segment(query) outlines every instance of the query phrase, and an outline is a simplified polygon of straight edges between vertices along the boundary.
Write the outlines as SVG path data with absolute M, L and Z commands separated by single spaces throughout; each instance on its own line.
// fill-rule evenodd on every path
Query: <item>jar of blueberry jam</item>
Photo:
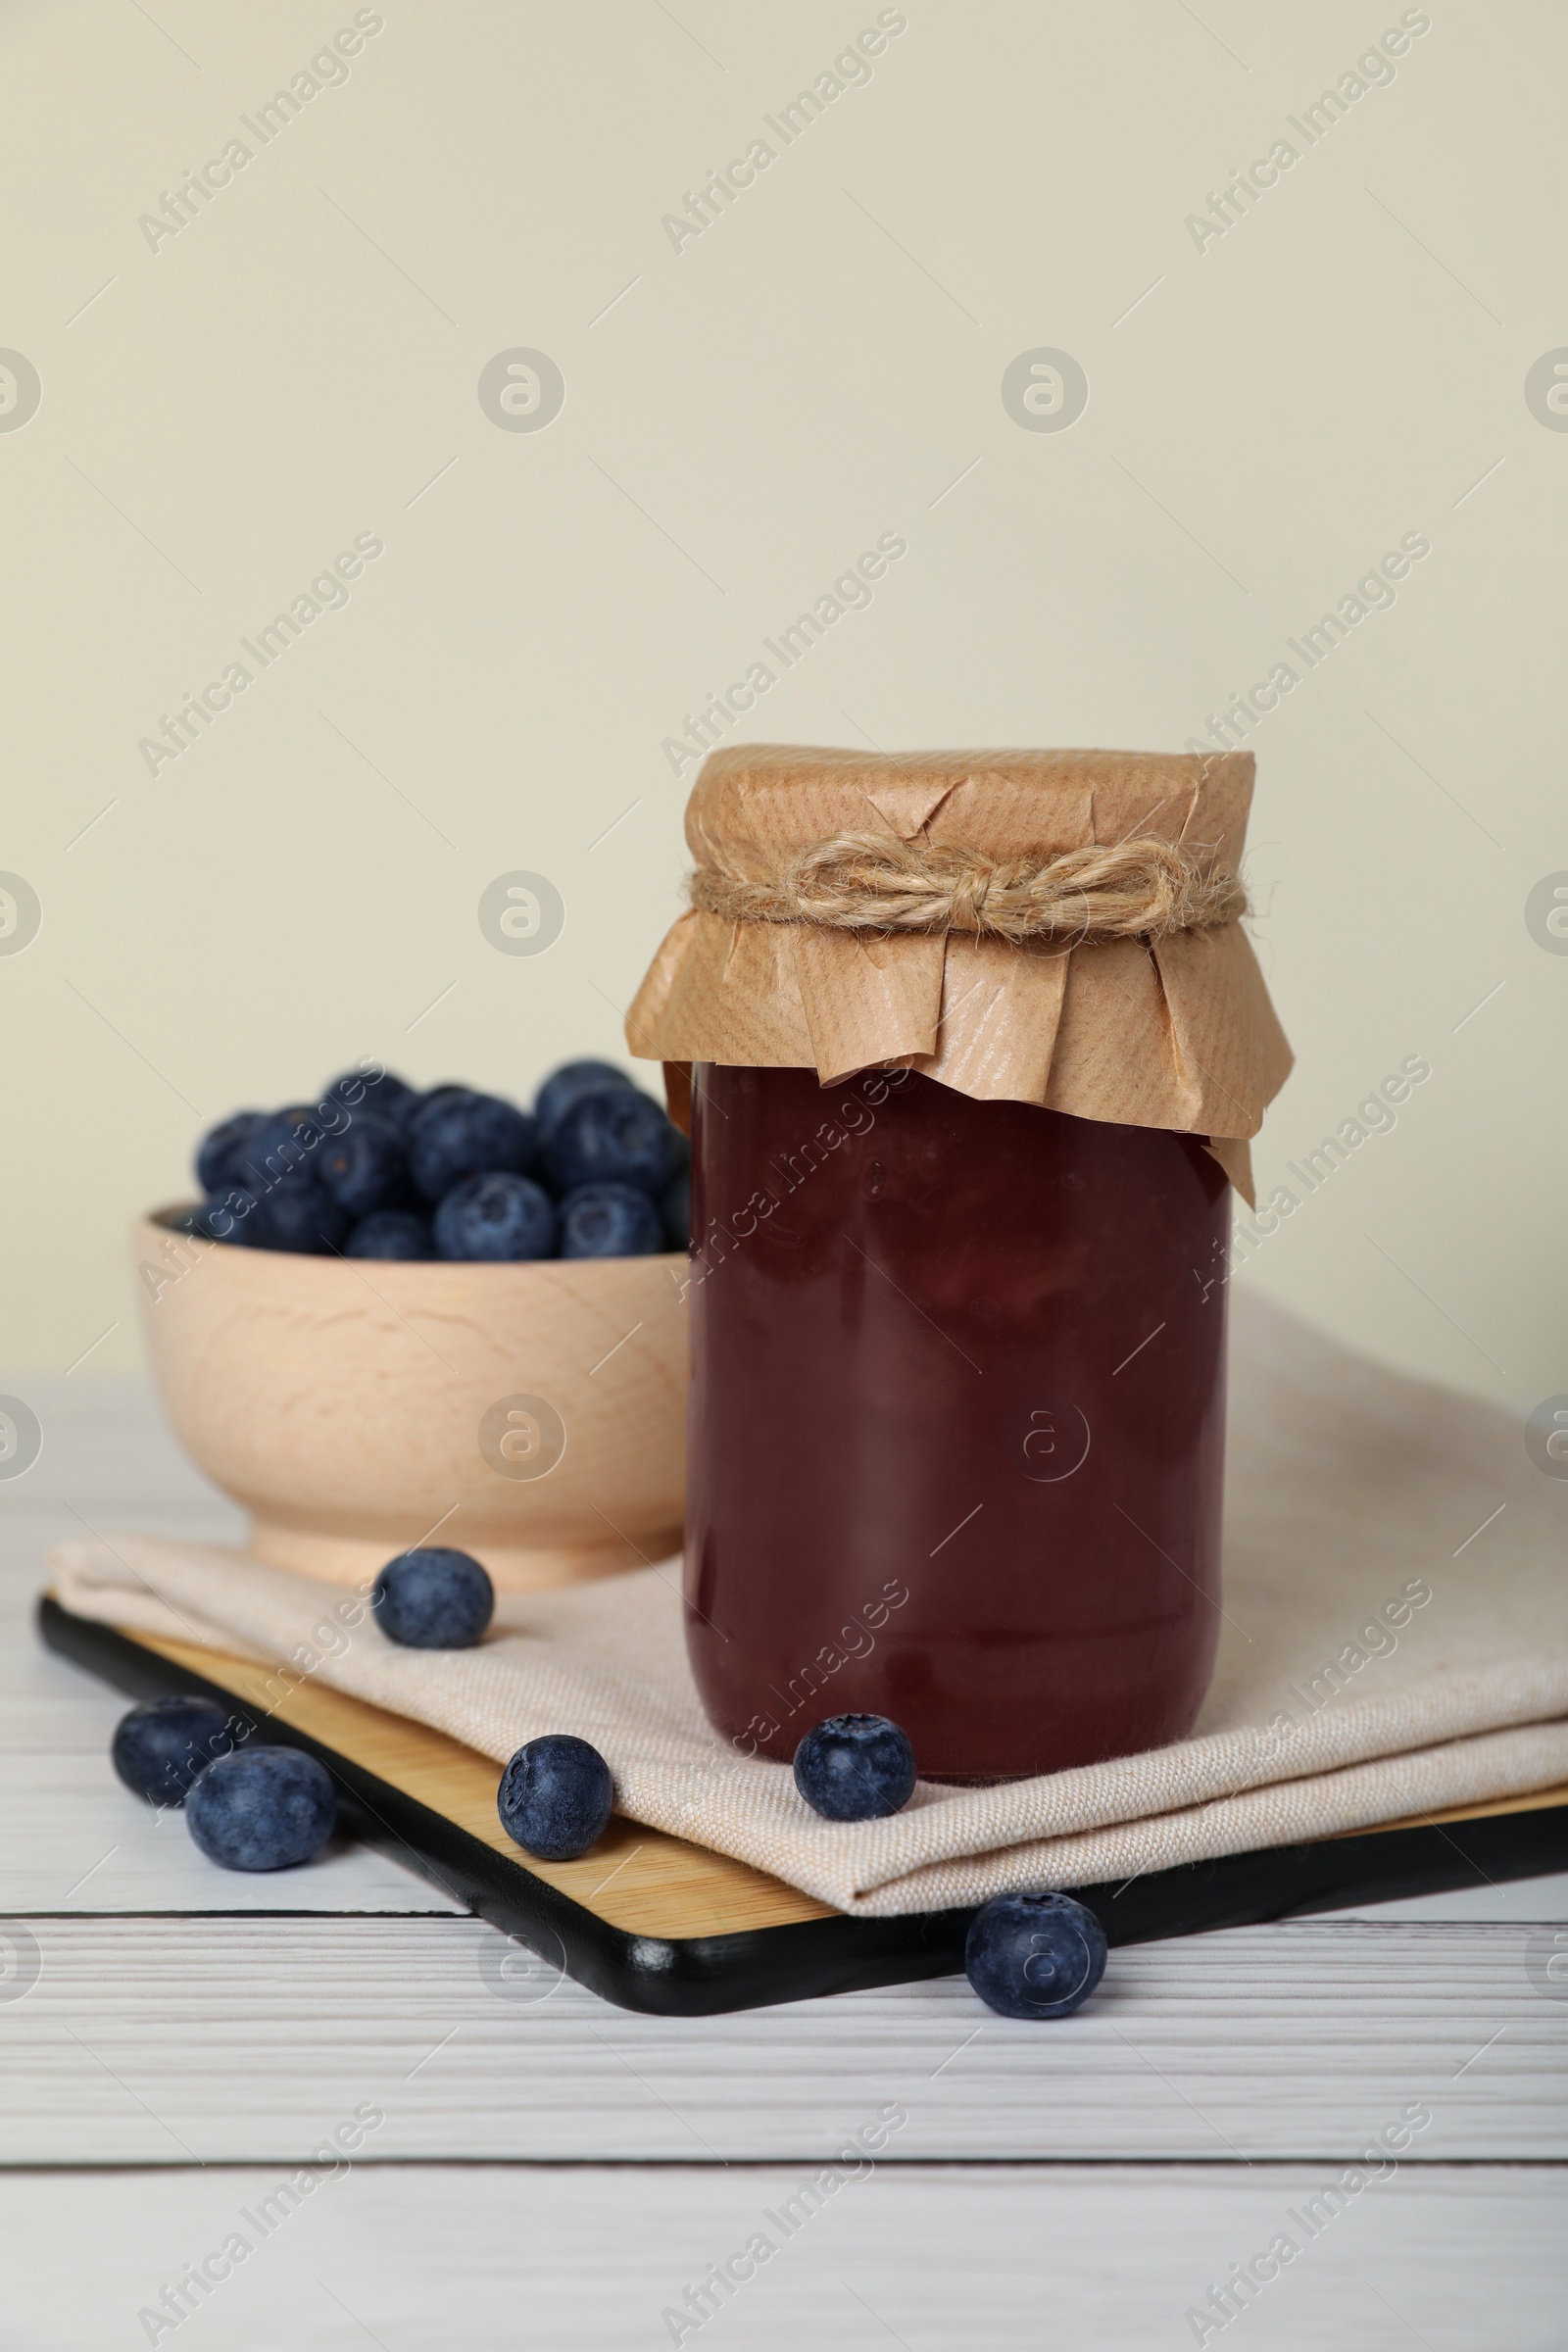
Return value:
M 692 1267 L 686 1602 L 688 1655 L 709 1716 L 744 1751 L 786 1759 L 814 1721 L 849 1710 L 888 1715 L 910 1737 L 922 1776 L 964 1781 L 1027 1776 L 1157 1746 L 1190 1731 L 1208 1686 L 1219 1627 L 1229 1192 L 1250 1186 L 1246 1141 L 1290 1063 L 1240 921 L 1239 862 L 1252 761 L 1095 753 L 928 754 L 900 759 L 752 746 L 711 756 L 692 795 L 693 908 L 665 944 L 627 1023 L 634 1050 L 692 1065 Z

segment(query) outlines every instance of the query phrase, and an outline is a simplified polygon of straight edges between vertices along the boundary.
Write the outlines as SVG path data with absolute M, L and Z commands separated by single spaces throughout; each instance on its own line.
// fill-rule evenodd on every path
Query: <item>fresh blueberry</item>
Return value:
M 375 1211 L 396 1206 L 406 1197 L 408 1186 L 408 1155 L 404 1139 L 390 1119 L 371 1112 L 350 1112 L 350 1123 L 343 1133 L 323 1143 L 315 1165 L 320 1182 L 333 1200 L 353 1218 L 363 1218 Z
M 245 1147 L 265 1121 L 266 1114 L 256 1110 L 241 1110 L 215 1124 L 202 1138 L 196 1153 L 195 1172 L 205 1194 L 221 1193 L 246 1179 Z
M 584 1185 L 611 1182 L 629 1183 L 656 1198 L 663 1192 L 679 1160 L 676 1133 L 654 1099 L 625 1086 L 616 1088 L 603 1087 L 579 1095 L 561 1115 L 544 1140 L 542 1153 L 545 1176 L 563 1195 Z
M 1095 1990 L 1105 1969 L 1107 1948 L 1103 1928 L 1095 1913 L 1069 1895 L 1058 1893 L 1007 1893 L 986 1902 L 968 1927 L 965 1949 L 965 1972 L 971 1987 L 994 2009 L 1004 2015 L 1026 2020 L 1059 2018 L 1073 2013 Z
M 267 1246 L 255 1241 L 255 1217 L 259 1198 L 254 1191 L 241 1187 L 230 1191 L 219 1200 L 208 1200 L 198 1213 L 206 1217 L 212 1226 L 212 1238 L 241 1246 Z
M 225 1868 L 250 1871 L 273 1870 L 305 1861 L 318 1852 L 334 1831 L 337 1805 L 330 1777 L 318 1759 L 288 1746 L 266 1746 L 237 1751 L 213 1763 L 194 1784 L 184 1809 L 192 1838 L 208 1858 Z
M 528 1741 L 513 1755 L 501 1779 L 497 1807 L 504 1830 L 515 1842 L 537 1858 L 554 1861 L 576 1859 L 602 1836 L 612 1810 L 613 1781 L 605 1759 L 589 1742 L 568 1734 L 548 1734 Z
M 690 1169 L 684 1169 L 671 1180 L 661 1199 L 660 1209 L 665 1248 L 670 1250 L 687 1250 L 690 1247 Z
M 393 1105 L 390 1114 L 406 1137 L 411 1130 L 415 1119 L 421 1111 L 437 1101 L 472 1091 L 454 1082 L 444 1082 L 433 1089 L 422 1091 L 412 1091 Z
M 349 1231 L 349 1217 L 312 1175 L 293 1175 L 256 1198 L 254 1207 L 243 1222 L 243 1239 L 250 1247 L 306 1254 L 325 1254 L 339 1252 Z
M 903 1809 L 917 1781 L 914 1753 L 906 1735 L 888 1719 L 871 1714 L 852 1713 L 828 1718 L 807 1733 L 796 1749 L 793 1765 L 796 1787 L 808 1805 L 829 1820 L 850 1821 L 887 1817 Z
M 436 1255 L 442 1259 L 514 1261 L 546 1258 L 555 1254 L 557 1220 L 555 1207 L 546 1193 L 528 1178 L 504 1171 L 471 1176 L 448 1193 L 435 1211 L 432 1228 Z
M 233 1748 L 234 1739 L 229 1713 L 216 1701 L 195 1694 L 171 1696 L 135 1706 L 122 1719 L 115 1732 L 110 1750 L 112 1764 L 121 1781 L 137 1795 L 172 1804 L 181 1804 L 198 1774 Z
M 533 1166 L 537 1136 L 533 1121 L 503 1100 L 466 1089 L 429 1099 L 414 1117 L 409 1130 L 410 1165 L 415 1184 L 428 1200 L 439 1200 L 466 1177 L 500 1170 L 522 1176 Z
M 367 1070 L 356 1068 L 341 1075 L 323 1089 L 322 1104 L 338 1103 L 351 1112 L 369 1111 L 384 1118 L 395 1119 L 403 1103 L 416 1099 L 416 1090 L 399 1076 L 384 1070 L 374 1077 Z
M 318 1164 L 318 1155 L 328 1134 L 326 1123 L 316 1106 L 296 1104 L 267 1116 L 245 1141 L 240 1154 L 244 1163 L 240 1179 L 257 1191 L 307 1171 L 314 1172 Z M 341 1110 L 335 1107 L 330 1115 L 340 1124 Z
M 542 1083 L 535 1098 L 534 1112 L 542 1135 L 551 1129 L 581 1095 L 611 1087 L 636 1091 L 633 1081 L 619 1068 L 602 1060 L 584 1059 L 564 1064 Z
M 560 1256 L 564 1258 L 623 1257 L 659 1252 L 664 1240 L 659 1211 L 646 1194 L 627 1184 L 609 1182 L 584 1186 L 566 1195 L 560 1204 Z
M 412 1211 L 397 1208 L 377 1210 L 354 1226 L 343 1249 L 347 1257 L 416 1262 L 432 1259 L 437 1254 L 428 1218 Z
M 466 1648 L 478 1642 L 490 1623 L 494 1608 L 494 1590 L 488 1573 L 471 1555 L 450 1547 L 419 1547 L 396 1556 L 381 1569 L 372 1588 L 371 1603 L 382 1631 L 390 1641 L 402 1646 L 446 1650 Z

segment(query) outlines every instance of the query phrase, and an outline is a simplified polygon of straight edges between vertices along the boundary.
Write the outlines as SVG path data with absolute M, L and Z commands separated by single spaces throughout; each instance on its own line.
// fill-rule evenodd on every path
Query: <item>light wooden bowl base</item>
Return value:
M 681 1550 L 682 1531 L 678 1524 L 632 1540 L 613 1537 L 601 1544 L 531 1548 L 493 1539 L 490 1529 L 463 1526 L 461 1511 L 436 1532 L 431 1541 L 466 1551 L 485 1567 L 498 1591 L 535 1591 L 599 1579 L 667 1559 Z M 253 1513 L 249 1549 L 265 1563 L 337 1583 L 357 1586 L 372 1580 L 390 1558 L 429 1534 L 429 1529 L 412 1524 L 372 1536 L 340 1536 Z

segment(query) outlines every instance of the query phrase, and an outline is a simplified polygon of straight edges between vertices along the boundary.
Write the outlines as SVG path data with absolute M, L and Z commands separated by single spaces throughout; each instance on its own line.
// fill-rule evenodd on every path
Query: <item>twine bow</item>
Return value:
M 894 932 L 963 932 L 1021 942 L 1063 935 L 1076 941 L 1157 937 L 1234 921 L 1248 909 L 1245 891 L 1235 876 L 1214 870 L 1212 851 L 1147 838 L 1076 848 L 1046 858 L 996 860 L 955 842 L 904 842 L 894 836 L 845 833 L 811 844 L 775 877 L 741 880 L 708 867 L 697 870 L 688 887 L 693 907 L 730 919 Z

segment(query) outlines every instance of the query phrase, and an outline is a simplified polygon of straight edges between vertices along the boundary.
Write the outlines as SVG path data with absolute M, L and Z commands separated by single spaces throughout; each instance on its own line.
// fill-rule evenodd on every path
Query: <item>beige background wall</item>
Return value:
M 1568 339 L 1558 184 L 1568 21 L 1551 6 L 1435 2 L 1396 67 L 1312 146 L 1287 124 L 1401 19 L 1391 0 L 1321 0 L 1313 9 L 1170 0 L 910 0 L 873 68 L 788 147 L 763 125 L 879 16 L 868 0 L 612 0 L 575 8 L 383 0 L 380 31 L 265 145 L 242 124 L 356 17 L 343 1 L 11 0 L 0 14 L 0 158 L 6 247 L 0 341 L 38 370 L 42 405 L 0 442 L 5 734 L 0 859 L 38 895 L 42 930 L 0 967 L 6 1085 L 2 1362 L 23 1378 L 137 1360 L 122 1227 L 133 1207 L 179 1194 L 194 1133 L 238 1102 L 291 1100 L 363 1052 L 409 1073 L 519 1091 L 564 1054 L 618 1050 L 618 1016 L 676 903 L 683 787 L 662 745 L 883 532 L 908 553 L 761 702 L 747 733 L 807 741 L 1180 746 L 1273 662 L 1407 533 L 1432 552 L 1256 729 L 1255 936 L 1300 1063 L 1256 1150 L 1268 1185 L 1410 1054 L 1433 1076 L 1261 1251 L 1244 1277 L 1384 1356 L 1526 1406 L 1568 1385 L 1563 1307 L 1563 1002 L 1568 962 L 1531 937 L 1527 894 L 1568 862 L 1560 675 L 1568 440 L 1526 373 Z M 364 533 L 385 550 L 179 758 L 149 768 L 137 746 Z M 564 936 L 537 957 L 498 954 L 475 914 L 486 885 L 516 868 L 550 876 L 567 908 Z M 1000 395 L 1008 363 L 1042 346 L 1073 355 L 1091 395 L 1069 430 L 1023 430 Z M 557 364 L 565 404 L 544 430 L 500 430 L 477 397 L 486 364 L 520 347 Z M 779 152 L 720 219 L 675 248 L 662 218 L 759 136 Z M 1186 218 L 1283 136 L 1302 152 L 1250 212 L 1200 248 Z M 138 220 L 237 135 L 253 157 L 177 234 L 150 238 Z

